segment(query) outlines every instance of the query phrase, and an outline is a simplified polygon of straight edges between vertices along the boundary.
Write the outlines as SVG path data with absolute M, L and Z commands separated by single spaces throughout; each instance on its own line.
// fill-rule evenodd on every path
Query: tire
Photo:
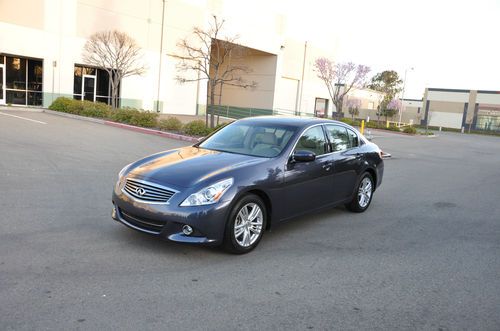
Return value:
M 359 213 L 364 212 L 369 206 L 373 198 L 374 188 L 374 182 L 373 178 L 370 173 L 365 172 L 361 177 L 357 185 L 353 198 L 350 203 L 345 205 L 348 210 Z
M 259 243 L 263 235 L 267 220 L 267 213 L 264 202 L 257 195 L 249 194 L 242 197 L 232 208 L 227 221 L 226 225 L 223 245 L 225 250 L 234 254 L 244 254 L 253 250 Z

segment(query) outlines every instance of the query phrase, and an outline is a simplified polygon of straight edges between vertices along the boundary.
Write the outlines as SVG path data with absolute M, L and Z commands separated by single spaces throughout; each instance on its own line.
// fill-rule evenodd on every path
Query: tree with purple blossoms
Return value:
M 387 122 L 388 118 L 392 118 L 401 108 L 401 101 L 398 99 L 392 99 L 382 111 L 383 116 L 384 116 Z
M 330 96 L 336 108 L 336 113 L 342 113 L 344 98 L 353 88 L 360 88 L 365 86 L 368 73 L 370 72 L 370 68 L 367 66 L 350 62 L 344 63 L 339 63 L 335 64 L 332 60 L 322 57 L 315 59 L 314 68 L 318 77 L 323 81 L 327 88 Z
M 354 117 L 359 115 L 359 108 L 361 108 L 361 100 L 356 98 L 351 98 L 346 101 L 346 106 L 348 109 L 348 111 L 354 121 Z

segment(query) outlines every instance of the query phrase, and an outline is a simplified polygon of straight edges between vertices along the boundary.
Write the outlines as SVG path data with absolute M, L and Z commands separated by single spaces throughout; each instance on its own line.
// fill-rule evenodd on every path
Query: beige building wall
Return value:
M 428 113 L 429 125 L 434 126 L 440 126 L 454 128 L 461 128 L 464 108 L 464 103 L 457 102 L 443 101 L 430 101 Z
M 359 115 L 355 116 L 355 118 L 368 120 L 376 120 L 377 116 L 377 108 L 383 99 L 384 95 L 383 93 L 369 89 L 352 89 L 347 95 L 344 100 L 344 105 L 343 110 L 344 116 L 348 117 L 352 117 L 349 113 L 349 111 L 346 105 L 350 99 L 356 99 L 361 101 L 361 106 L 359 110 Z
M 43 29 L 45 24 L 44 9 L 44 1 L 36 0 L 17 0 L 13 1 L 3 0 L 0 3 L 0 22 L 14 24 L 28 28 L 35 29 Z
M 439 126 L 458 129 L 462 128 L 466 129 L 489 130 L 500 131 L 500 91 L 464 90 L 426 88 L 423 102 L 424 108 L 424 114 L 427 114 L 429 126 Z
M 222 95 L 219 88 L 216 90 L 216 104 L 219 104 L 218 95 L 221 95 L 220 104 L 225 105 L 229 105 L 239 107 L 267 109 L 272 109 L 273 107 L 275 84 L 275 78 L 277 59 L 276 55 L 246 48 L 241 58 L 231 60 L 232 65 L 243 66 L 248 68 L 250 72 L 239 75 L 247 85 L 255 82 L 255 87 L 249 87 L 245 88 L 229 85 L 222 85 Z
M 275 94 L 275 101 L 273 107 L 278 113 L 287 114 L 296 114 L 304 116 L 314 116 L 315 110 L 316 98 L 328 99 L 328 114 L 330 117 L 334 108 L 331 98 L 325 85 L 318 77 L 314 69 L 314 62 L 319 57 L 323 57 L 334 58 L 335 50 L 322 48 L 310 42 L 295 40 L 290 37 L 283 41 L 278 54 L 277 76 Z
M 459 90 L 435 89 L 431 88 L 426 90 L 424 97 L 424 121 L 427 117 L 427 121 L 430 126 L 444 127 L 460 129 L 463 123 L 464 111 L 467 107 L 470 95 L 469 90 Z

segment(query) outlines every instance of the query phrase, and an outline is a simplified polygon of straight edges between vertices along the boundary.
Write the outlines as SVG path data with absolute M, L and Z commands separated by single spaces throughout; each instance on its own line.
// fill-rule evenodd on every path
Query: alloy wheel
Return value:
M 252 245 L 259 237 L 262 231 L 263 223 L 263 213 L 261 209 L 258 204 L 252 202 L 244 205 L 239 211 L 236 217 L 234 224 L 234 236 L 238 244 L 242 247 L 248 247 Z
M 359 186 L 358 195 L 358 202 L 360 207 L 363 208 L 367 207 L 370 201 L 372 194 L 372 182 L 369 177 L 365 177 L 362 181 Z

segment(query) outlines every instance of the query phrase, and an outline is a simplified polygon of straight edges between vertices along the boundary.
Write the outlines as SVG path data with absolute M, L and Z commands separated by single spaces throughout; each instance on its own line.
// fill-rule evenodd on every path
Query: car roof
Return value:
M 344 124 L 344 123 L 328 119 L 310 117 L 288 116 L 274 115 L 276 116 L 266 116 L 250 117 L 238 120 L 238 122 L 242 123 L 278 125 L 284 125 L 298 127 L 303 127 L 315 124 L 329 123 Z

